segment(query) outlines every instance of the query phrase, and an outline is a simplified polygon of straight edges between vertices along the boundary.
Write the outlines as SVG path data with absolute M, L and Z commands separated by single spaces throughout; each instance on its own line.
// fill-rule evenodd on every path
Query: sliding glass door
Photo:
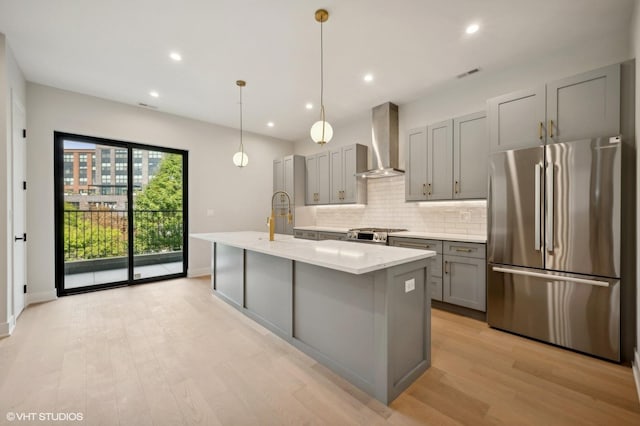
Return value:
M 175 277 L 186 276 L 187 252 L 186 176 L 187 154 L 183 151 L 55 132 L 56 286 L 60 295 Z
M 179 273 L 183 270 L 184 227 L 183 222 L 183 159 L 181 154 L 141 149 L 133 149 L 133 246 L 134 250 L 133 265 L 133 278 L 138 280 Z

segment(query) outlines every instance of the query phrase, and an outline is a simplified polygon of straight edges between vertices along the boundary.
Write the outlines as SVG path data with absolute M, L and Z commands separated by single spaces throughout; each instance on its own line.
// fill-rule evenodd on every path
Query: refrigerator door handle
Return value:
M 546 217 L 546 249 L 549 253 L 554 251 L 554 184 L 555 186 L 554 177 L 554 166 L 553 161 L 547 164 L 546 172 L 547 174 L 546 178 L 547 182 Z
M 535 250 L 540 252 L 541 246 L 541 198 L 543 194 L 541 186 L 541 180 L 542 164 L 538 162 L 535 166 L 535 216 L 535 232 L 534 230 L 535 238 Z
M 502 267 L 494 266 L 492 271 L 506 273 L 517 275 L 529 276 L 539 278 L 547 279 L 551 279 L 555 281 L 567 281 L 595 286 L 605 287 L 609 287 L 609 283 L 605 281 L 593 280 L 589 279 L 577 278 L 567 276 L 563 276 L 547 274 L 508 268 Z

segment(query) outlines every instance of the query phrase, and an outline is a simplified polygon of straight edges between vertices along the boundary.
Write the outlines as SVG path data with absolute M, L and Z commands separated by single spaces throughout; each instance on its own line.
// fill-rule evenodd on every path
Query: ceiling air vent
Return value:
M 475 68 L 470 70 L 469 70 L 456 76 L 458 79 L 463 78 L 470 75 L 474 74 L 480 71 L 480 68 Z
M 156 106 L 151 105 L 144 103 L 140 102 L 139 101 L 138 106 L 150 109 L 156 110 L 159 108 Z

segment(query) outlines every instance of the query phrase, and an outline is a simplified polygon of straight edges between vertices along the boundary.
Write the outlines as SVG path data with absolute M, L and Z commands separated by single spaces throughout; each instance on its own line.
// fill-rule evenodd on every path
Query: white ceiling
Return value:
M 247 85 L 244 91 L 244 129 L 289 140 L 306 138 L 310 125 L 318 119 L 319 87 L 319 24 L 314 20 L 314 10 L 325 7 L 331 15 L 324 27 L 325 53 L 325 104 L 328 122 L 339 122 L 360 115 L 381 102 L 407 103 L 467 70 L 480 66 L 485 73 L 542 57 L 549 52 L 581 44 L 629 27 L 633 0 L 323 0 L 101 0 L 0 0 L 0 32 L 4 33 L 27 80 L 43 84 L 135 105 L 141 102 L 157 106 L 160 111 L 238 128 L 238 89 L 234 81 L 245 78 Z M 480 23 L 480 31 L 472 36 L 465 35 L 465 27 L 472 22 Z M 173 50 L 181 52 L 184 61 L 175 64 L 167 55 Z M 363 83 L 363 74 L 372 72 L 376 80 L 368 84 Z M 150 98 L 149 90 L 158 90 L 160 98 Z M 306 102 L 313 102 L 316 108 L 308 112 Z M 276 124 L 272 129 L 266 126 L 268 120 Z

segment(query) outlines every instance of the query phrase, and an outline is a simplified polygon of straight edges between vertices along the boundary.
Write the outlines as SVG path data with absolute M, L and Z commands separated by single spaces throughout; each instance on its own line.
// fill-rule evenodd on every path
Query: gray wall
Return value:
M 269 214 L 272 189 L 272 159 L 293 152 L 292 142 L 246 133 L 244 140 L 249 159 L 249 166 L 240 170 L 232 164 L 232 156 L 236 152 L 239 140 L 238 129 L 228 128 L 45 86 L 29 83 L 27 87 L 27 99 L 29 138 L 27 156 L 29 185 L 27 223 L 29 234 L 28 254 L 29 274 L 29 302 L 55 297 L 54 278 L 53 159 L 53 132 L 60 131 L 180 149 L 189 150 L 189 224 L 191 233 L 240 230 L 264 230 L 265 219 Z M 210 244 L 195 240 L 189 240 L 189 275 L 209 274 Z M 214 216 L 207 216 L 207 210 L 213 210 Z

